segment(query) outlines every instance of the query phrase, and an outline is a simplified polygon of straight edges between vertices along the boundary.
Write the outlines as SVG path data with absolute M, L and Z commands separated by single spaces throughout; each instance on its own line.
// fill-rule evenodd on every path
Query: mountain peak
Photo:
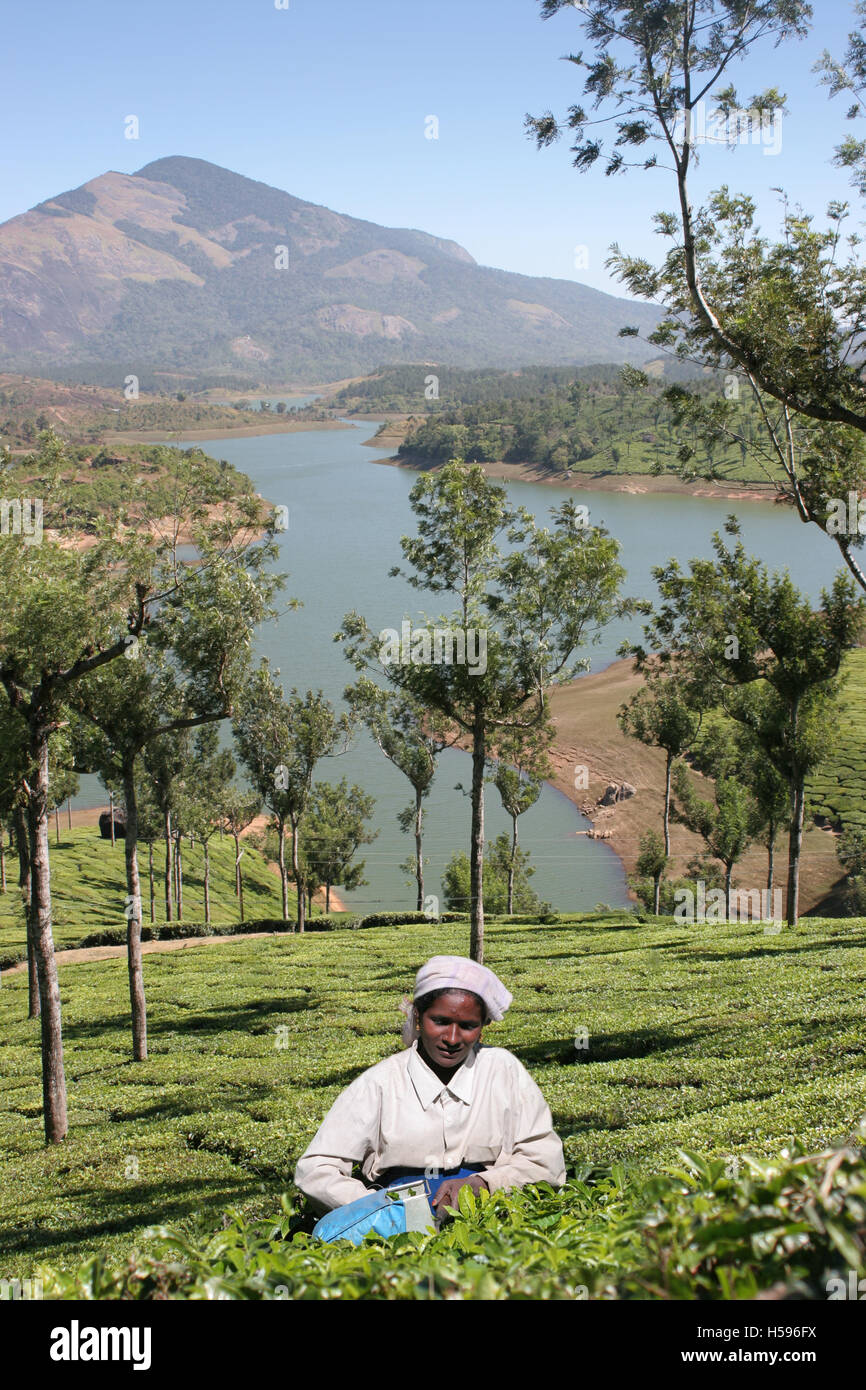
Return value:
M 250 360 L 266 379 L 333 379 L 408 359 L 470 367 L 642 360 L 651 353 L 641 342 L 617 337 L 620 327 L 634 323 L 649 331 L 658 319 L 657 311 L 567 281 L 525 276 L 480 266 L 454 241 L 419 230 L 386 227 L 331 210 L 200 158 L 173 155 L 152 161 L 130 175 L 109 171 L 0 226 L 0 346 L 11 369 L 68 375 L 82 362 L 105 383 L 130 370 L 248 376 Z

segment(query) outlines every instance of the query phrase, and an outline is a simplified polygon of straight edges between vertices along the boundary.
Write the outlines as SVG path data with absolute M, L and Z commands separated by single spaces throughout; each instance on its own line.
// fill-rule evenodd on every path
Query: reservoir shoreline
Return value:
M 690 497 L 711 498 L 779 504 L 777 489 L 773 484 L 717 484 L 705 481 L 691 484 L 671 475 L 592 473 L 573 472 L 571 476 L 551 472 L 539 465 L 494 461 L 481 464 L 486 476 L 512 482 L 520 482 L 580 490 L 633 494 L 669 494 Z M 405 461 L 396 456 L 376 459 L 376 463 L 418 472 L 438 471 L 442 465 Z M 364 442 L 373 445 L 373 439 Z
M 546 781 L 594 828 L 602 860 L 612 851 L 620 885 L 594 883 L 593 865 L 579 852 L 568 870 L 569 888 L 562 894 L 563 910 L 590 907 L 613 891 L 612 903 L 635 902 L 623 880 L 635 869 L 641 834 L 660 827 L 664 780 L 663 755 L 621 735 L 615 712 L 642 684 L 630 660 L 614 659 L 614 647 L 598 655 L 598 669 L 554 690 L 552 700 L 556 736 L 550 754 L 555 773 Z M 306 517 L 306 528 L 282 539 L 291 549 L 289 568 L 297 574 L 313 558 L 308 537 L 326 535 L 342 559 L 338 571 L 348 566 L 361 578 L 359 593 L 372 610 L 379 597 L 379 584 L 369 579 L 365 530 L 368 510 L 375 516 L 377 536 L 395 500 L 394 535 L 408 529 L 399 500 L 404 490 L 376 484 L 374 474 L 347 462 L 352 456 L 411 472 L 425 471 L 423 464 L 410 464 L 387 454 L 400 441 L 389 432 L 376 438 L 375 427 L 382 418 L 352 416 L 321 422 L 275 420 L 254 432 L 273 435 L 308 431 L 309 448 L 300 440 L 286 441 L 287 455 L 275 440 L 232 450 L 231 461 L 248 474 L 260 495 L 292 499 L 292 517 Z M 644 521 L 628 523 L 633 511 L 646 507 L 649 527 L 670 532 L 672 544 L 679 550 L 708 524 L 720 524 L 718 501 L 766 502 L 776 496 L 773 486 L 686 484 L 676 478 L 647 475 L 552 475 L 537 467 L 495 463 L 484 466 L 488 475 L 532 489 L 532 484 L 607 493 L 610 503 L 600 503 L 604 523 L 623 539 L 636 596 L 646 595 L 650 577 L 639 572 L 647 564 Z M 833 839 L 826 831 L 807 831 L 803 898 L 806 911 L 830 891 L 840 872 Z M 565 844 L 585 845 L 586 830 L 573 830 L 557 843 L 555 820 L 539 847 L 539 867 L 571 855 Z M 678 826 L 674 829 L 670 873 L 678 876 L 702 845 L 698 838 Z M 766 853 L 753 849 L 737 868 L 740 883 L 763 884 L 766 874 Z M 403 849 L 382 840 L 380 853 L 372 851 L 370 868 L 384 870 L 391 877 L 383 897 L 394 898 L 396 869 L 387 867 Z M 634 785 L 636 794 L 609 807 L 598 804 L 611 783 Z M 768 541 L 780 525 L 786 533 L 793 521 L 761 507 Z M 375 788 L 390 819 L 400 794 L 381 785 Z M 321 493 L 323 479 L 347 498 L 348 510 Z M 280 638 L 269 638 L 265 650 L 276 662 L 285 656 Z M 203 441 L 236 437 L 241 440 L 249 431 L 233 430 L 207 433 Z M 370 437 L 350 440 L 350 431 L 370 423 Z M 319 679 L 324 685 L 330 664 L 326 647 Z M 339 428 L 333 448 L 322 431 Z M 375 453 L 359 457 L 354 445 L 370 446 Z M 450 834 L 445 817 L 438 832 L 443 840 Z M 394 904 L 370 899 L 367 910 Z M 784 563 L 787 549 L 778 546 L 777 563 Z M 691 522 L 691 504 L 684 499 L 695 498 L 695 523 Z M 654 495 L 673 494 L 667 504 Z M 630 503 L 634 497 L 646 496 L 644 504 Z M 341 678 L 333 672 L 329 678 L 335 686 Z

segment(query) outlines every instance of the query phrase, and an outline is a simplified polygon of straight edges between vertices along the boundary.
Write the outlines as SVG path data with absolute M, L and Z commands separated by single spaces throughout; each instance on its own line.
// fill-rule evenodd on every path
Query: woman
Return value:
M 319 1210 L 330 1211 L 411 1176 L 425 1178 L 433 1208 L 456 1207 L 460 1186 L 493 1191 L 544 1181 L 561 1188 L 565 1180 L 562 1144 L 552 1128 L 552 1115 L 540 1091 L 518 1059 L 505 1049 L 480 1045 L 482 1029 L 489 1020 L 501 1020 L 513 998 L 492 970 L 459 956 L 435 956 L 419 969 L 403 1035 L 406 1049 L 365 1070 L 336 1100 L 296 1167 L 295 1182 Z M 353 1164 L 360 1164 L 365 1181 L 351 1176 Z

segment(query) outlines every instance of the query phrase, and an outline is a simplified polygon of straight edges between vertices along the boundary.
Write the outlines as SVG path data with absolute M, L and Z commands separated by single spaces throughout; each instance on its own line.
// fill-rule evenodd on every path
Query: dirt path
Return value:
M 292 935 L 288 933 L 259 932 L 242 934 L 201 937 L 162 941 L 150 941 L 142 943 L 142 954 L 148 954 L 232 942 L 269 938 L 278 935 Z M 92 961 L 100 961 L 126 955 L 127 949 L 125 945 L 115 946 L 99 946 L 88 948 L 75 948 L 57 951 L 54 955 L 58 965 L 85 963 Z M 26 960 L 10 967 L 3 972 L 3 978 L 28 969 Z

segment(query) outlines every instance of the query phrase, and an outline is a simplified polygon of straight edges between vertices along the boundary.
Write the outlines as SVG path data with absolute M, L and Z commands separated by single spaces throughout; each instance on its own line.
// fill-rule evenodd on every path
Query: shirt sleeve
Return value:
M 497 1161 L 481 1173 L 490 1192 L 538 1182 L 547 1182 L 558 1188 L 564 1186 L 566 1175 L 562 1143 L 553 1128 L 552 1115 L 542 1093 L 527 1071 L 516 1059 L 512 1059 L 517 1067 L 515 1088 L 516 1098 L 516 1116 L 513 1147 L 511 1153 L 503 1153 Z
M 362 1075 L 337 1097 L 308 1147 L 297 1163 L 294 1179 L 296 1186 L 320 1209 L 328 1211 L 367 1195 L 371 1189 L 359 1179 L 351 1177 L 353 1163 L 361 1163 L 376 1147 L 379 1125 L 381 1095 L 377 1085 Z

